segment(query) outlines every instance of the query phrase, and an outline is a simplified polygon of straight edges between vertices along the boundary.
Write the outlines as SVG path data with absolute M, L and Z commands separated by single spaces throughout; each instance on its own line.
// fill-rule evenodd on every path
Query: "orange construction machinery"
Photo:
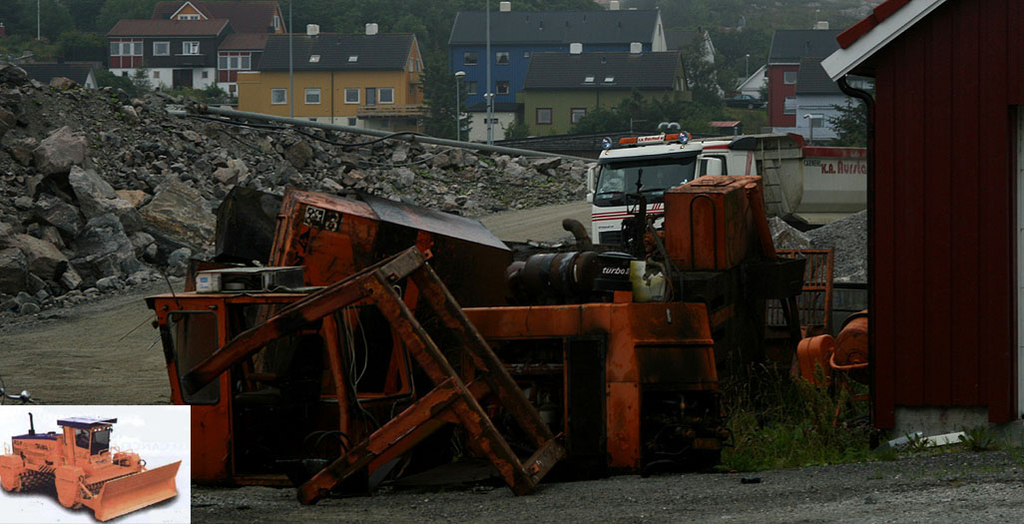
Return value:
M 721 410 L 718 372 L 764 355 L 765 301 L 778 299 L 792 350 L 800 336 L 796 299 L 801 291 L 804 260 L 777 256 L 767 229 L 760 177 L 705 177 L 666 192 L 664 225 L 658 230 L 645 215 L 641 191 L 620 253 L 585 249 L 566 253 L 540 253 L 514 263 L 511 251 L 476 221 L 366 196 L 357 199 L 288 190 L 278 215 L 274 240 L 263 267 L 197 266 L 187 292 L 149 297 L 161 331 L 174 403 L 192 404 L 193 481 L 236 484 L 300 484 L 299 500 L 310 504 L 331 491 L 364 491 L 385 479 L 422 471 L 462 455 L 485 458 L 517 495 L 529 492 L 553 467 L 567 476 L 650 471 L 715 463 L 729 435 Z
M 11 453 L 0 455 L 0 484 L 6 492 L 17 492 L 47 486 L 55 486 L 59 503 L 68 508 L 90 507 L 93 511 L 97 520 L 106 521 L 176 496 L 175 478 L 181 461 L 147 471 L 145 462 L 135 452 L 111 451 L 110 440 L 114 419 L 70 418 L 57 421 L 63 432 L 36 433 L 30 414 L 30 428 L 27 434 L 12 437 Z

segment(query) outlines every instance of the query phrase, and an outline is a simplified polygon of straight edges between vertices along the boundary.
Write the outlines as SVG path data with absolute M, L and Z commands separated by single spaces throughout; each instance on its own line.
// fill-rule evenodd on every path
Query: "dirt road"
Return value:
M 200 522 L 500 522 L 919 522 L 1020 522 L 1024 485 L 1024 464 L 1019 449 L 1013 452 L 959 453 L 930 456 L 917 456 L 895 461 L 775 471 L 752 474 L 688 474 L 642 478 L 630 475 L 591 481 L 544 484 L 532 495 L 516 498 L 507 487 L 435 492 L 391 492 L 372 496 L 325 500 L 312 507 L 298 505 L 294 490 L 253 487 L 234 489 L 193 488 L 193 520 Z M 760 479 L 758 483 L 742 483 L 743 477 Z
M 514 211 L 495 214 L 482 218 L 481 222 L 501 240 L 525 242 L 530 240 L 541 241 L 550 241 L 565 238 L 571 238 L 571 234 L 562 229 L 561 223 L 564 218 L 573 218 L 581 222 L 589 233 L 590 227 L 590 204 L 583 202 L 540 207 L 524 211 Z
M 103 298 L 99 301 L 70 308 L 44 311 L 38 318 L 17 318 L 0 325 L 0 375 L 11 393 L 26 390 L 46 404 L 165 404 L 170 402 L 170 393 L 162 349 L 159 343 L 148 349 L 157 337 L 157 332 L 148 322 L 153 318 L 143 299 L 147 294 L 166 292 L 166 284 L 133 289 L 130 294 Z

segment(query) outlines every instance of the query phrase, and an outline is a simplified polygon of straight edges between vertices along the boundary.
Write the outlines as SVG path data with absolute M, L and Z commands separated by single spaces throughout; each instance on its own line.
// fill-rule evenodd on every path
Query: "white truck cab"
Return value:
M 588 200 L 592 205 L 592 237 L 596 243 L 615 244 L 622 240 L 622 220 L 630 216 L 627 204 L 635 205 L 636 200 L 627 195 L 639 193 L 645 195 L 648 215 L 657 217 L 664 214 L 664 191 L 706 175 L 758 175 L 764 178 L 765 202 L 767 214 L 815 225 L 836 219 L 866 207 L 866 156 L 863 148 L 808 148 L 800 135 L 784 134 L 750 135 L 693 140 L 687 132 L 679 133 L 623 138 L 615 149 L 608 138 L 595 166 L 588 173 Z M 837 156 L 846 159 L 847 168 L 830 171 L 819 157 Z M 810 198 L 805 198 L 805 185 L 812 190 Z

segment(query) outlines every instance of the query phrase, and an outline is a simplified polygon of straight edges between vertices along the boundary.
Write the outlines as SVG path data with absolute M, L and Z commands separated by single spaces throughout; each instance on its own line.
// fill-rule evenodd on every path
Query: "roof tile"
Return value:
M 676 51 L 638 54 L 603 52 L 574 54 L 558 53 L 533 53 L 527 72 L 523 90 L 569 89 L 584 90 L 590 87 L 614 87 L 620 89 L 673 89 L 680 70 L 680 53 Z

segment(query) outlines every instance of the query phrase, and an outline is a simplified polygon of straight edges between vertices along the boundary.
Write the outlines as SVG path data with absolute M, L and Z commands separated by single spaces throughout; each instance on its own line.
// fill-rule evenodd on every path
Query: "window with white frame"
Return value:
M 116 41 L 110 43 L 110 52 L 111 56 L 143 56 L 143 45 L 142 41 Z
M 358 104 L 360 101 L 360 88 L 345 88 L 345 96 L 344 100 L 346 104 Z
M 279 16 L 278 15 L 274 15 L 272 25 L 273 23 L 273 28 L 275 31 L 280 29 L 281 25 L 281 21 Z
M 321 104 L 321 92 L 320 88 L 305 88 L 305 103 L 309 105 Z
M 499 51 L 495 53 L 495 63 L 498 65 L 506 65 L 510 64 L 510 59 L 509 52 L 505 51 Z
M 287 103 L 287 89 L 281 88 L 271 89 L 271 103 L 275 105 L 282 105 Z
M 476 52 L 464 52 L 463 63 L 465 65 L 478 65 L 478 56 Z
M 347 125 L 351 127 L 355 127 L 357 124 L 357 119 L 355 118 L 349 117 L 347 120 Z
M 810 125 L 815 128 L 819 128 L 823 127 L 824 123 L 824 116 L 821 114 L 810 114 Z
M 186 41 L 182 43 L 182 55 L 199 55 L 199 41 Z
M 154 78 L 152 79 L 159 79 L 160 77 L 160 71 L 153 71 L 152 77 Z
M 379 103 L 384 104 L 394 104 L 394 88 L 380 88 L 378 91 Z
M 552 108 L 536 108 L 536 124 L 552 124 Z
M 509 82 L 505 81 L 496 82 L 495 89 L 495 93 L 499 95 L 508 95 L 510 91 L 509 86 Z
M 571 108 L 570 113 L 570 119 L 572 124 L 578 123 L 581 119 L 587 115 L 587 108 Z
M 796 99 L 795 97 L 786 97 L 784 103 L 784 108 L 783 115 L 795 115 L 797 110 Z
M 209 77 L 209 71 L 205 70 L 204 69 L 201 73 L 201 78 L 206 79 L 210 78 Z
M 467 81 L 463 83 L 466 85 L 466 95 L 474 95 L 478 94 L 478 83 L 475 81 Z
M 784 71 L 783 76 L 783 80 L 784 84 L 788 85 L 792 85 L 797 83 L 797 71 Z
M 226 55 L 220 55 L 218 58 L 218 69 L 223 70 L 229 70 L 229 57 Z
M 240 57 L 236 56 L 232 56 L 230 57 L 229 58 L 229 68 L 233 70 L 235 70 L 239 69 L 239 65 Z
M 153 56 L 170 56 L 170 41 L 158 41 L 153 43 Z
M 251 69 L 251 56 L 247 55 L 241 55 L 240 58 L 240 62 L 239 69 L 243 70 L 247 70 Z
M 201 16 L 198 14 L 181 14 L 178 16 L 178 20 L 200 20 Z

